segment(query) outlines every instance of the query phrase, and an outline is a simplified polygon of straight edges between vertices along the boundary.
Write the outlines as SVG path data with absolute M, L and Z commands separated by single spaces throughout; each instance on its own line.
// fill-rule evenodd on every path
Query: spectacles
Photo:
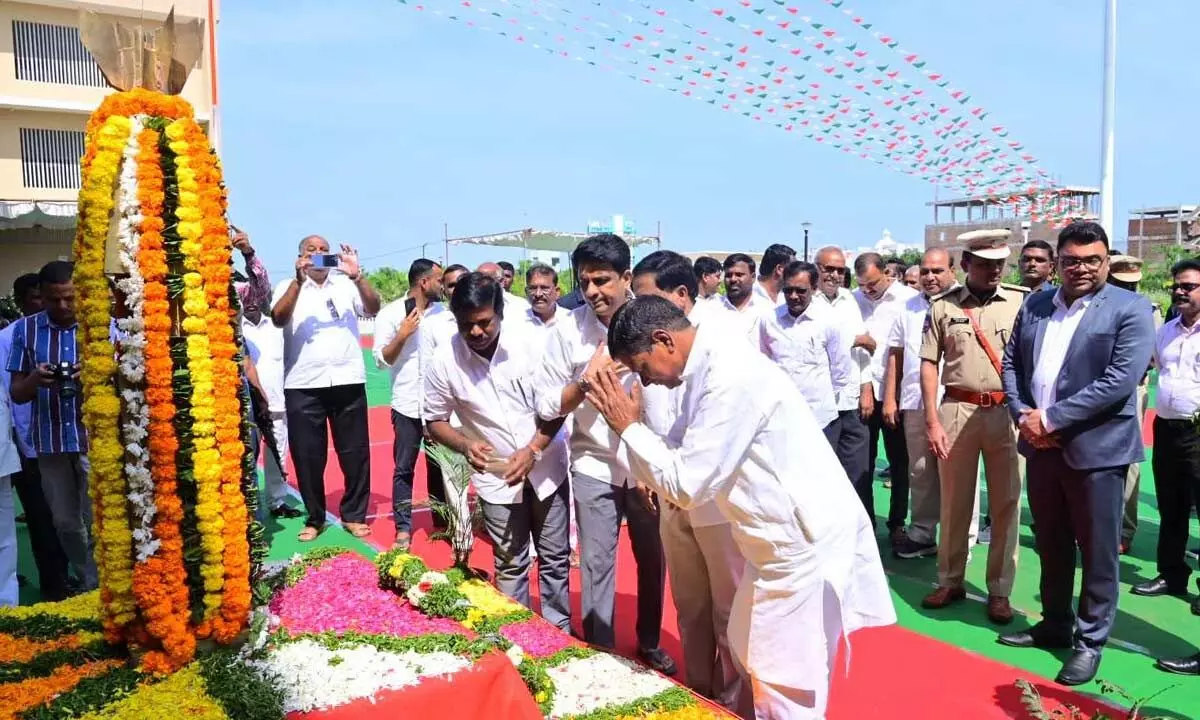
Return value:
M 847 268 L 843 267 L 824 266 L 820 266 L 820 273 L 832 275 L 843 275 L 847 272 Z
M 1176 283 L 1170 286 L 1169 291 L 1173 294 L 1179 292 L 1186 294 L 1190 294 L 1200 288 L 1200 283 Z
M 1073 256 L 1064 255 L 1059 257 L 1059 263 L 1063 269 L 1071 269 L 1082 266 L 1085 269 L 1094 271 L 1099 269 L 1107 258 L 1102 256 L 1077 257 Z

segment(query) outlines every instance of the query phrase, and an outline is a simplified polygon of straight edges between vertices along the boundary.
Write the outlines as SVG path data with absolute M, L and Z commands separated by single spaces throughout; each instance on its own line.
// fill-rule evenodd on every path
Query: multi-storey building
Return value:
M 1128 252 L 1132 255 L 1148 260 L 1159 260 L 1165 257 L 1167 248 L 1173 246 L 1185 246 L 1194 252 L 1196 239 L 1200 234 L 1200 206 L 1184 204 L 1179 205 L 1145 208 L 1131 211 L 1127 229 L 1128 237 Z
M 1010 244 L 1014 252 L 1014 262 L 1021 246 L 1031 240 L 1044 240 L 1052 245 L 1056 244 L 1059 229 L 1052 224 L 1015 211 L 1013 205 L 987 196 L 978 196 L 935 201 L 927 204 L 934 209 L 933 223 L 925 226 L 925 248 L 944 248 L 952 252 L 957 260 L 961 248 L 956 239 L 960 234 L 975 230 L 1005 228 L 1012 232 Z M 1098 219 L 1099 189 L 1090 187 L 1068 186 L 1060 189 L 1058 205 L 1073 218 Z
M 79 161 L 84 151 L 84 130 L 87 118 L 111 89 L 80 40 L 79 21 L 81 11 L 91 11 L 132 22 L 162 23 L 173 4 L 177 20 L 201 19 L 204 30 L 204 47 L 201 61 L 192 69 L 181 95 L 195 107 L 197 119 L 207 128 L 213 121 L 216 96 L 214 53 L 216 46 L 216 0 L 71 0 L 1 0 L 0 5 L 0 294 L 7 294 L 16 275 L 36 271 L 43 263 L 56 259 L 69 259 L 76 220 L 76 201 L 80 183 Z

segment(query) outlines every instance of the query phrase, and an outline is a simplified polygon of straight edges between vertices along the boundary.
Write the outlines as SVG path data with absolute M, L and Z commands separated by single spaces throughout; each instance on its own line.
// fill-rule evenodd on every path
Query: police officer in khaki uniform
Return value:
M 987 614 L 992 623 L 1008 624 L 1014 616 L 1009 601 L 1017 564 L 1021 485 L 1017 456 L 1017 433 L 1007 412 L 1000 374 L 1002 353 L 1027 292 L 1027 288 L 1000 283 L 1010 253 L 1008 229 L 971 231 L 958 237 L 964 248 L 961 264 L 966 276 L 966 283 L 933 299 L 923 333 L 921 383 L 930 448 L 939 461 L 942 494 L 940 518 L 942 533 L 938 551 L 938 587 L 921 603 L 928 609 L 944 608 L 965 598 L 964 577 L 969 550 L 968 537 L 977 490 L 979 461 L 982 454 L 992 526 L 987 568 L 988 599 Z M 941 408 L 937 407 L 938 366 L 944 360 L 941 380 L 946 389 Z
M 1124 489 L 1125 505 L 1124 509 L 1120 551 L 1123 555 L 1129 551 L 1138 525 L 1138 508 L 1140 492 L 1141 463 L 1130 463 Z M 1136 257 L 1125 255 L 1115 255 L 1109 258 L 1109 283 L 1132 292 L 1138 292 L 1138 285 L 1142 278 L 1143 261 Z M 1144 418 L 1148 404 L 1149 367 L 1137 387 L 1136 398 L 1140 424 L 1144 426 Z M 1161 307 L 1156 303 L 1152 303 L 1156 333 L 1163 324 L 1163 315 Z

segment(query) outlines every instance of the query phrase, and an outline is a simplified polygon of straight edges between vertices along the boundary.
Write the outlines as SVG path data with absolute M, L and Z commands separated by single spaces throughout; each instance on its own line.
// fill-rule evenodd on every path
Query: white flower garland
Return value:
M 626 659 L 604 653 L 600 653 L 589 657 L 570 661 L 547 670 L 555 689 L 550 717 L 559 717 L 581 715 L 607 707 L 653 696 L 677 686 L 673 682 Z
M 467 658 L 445 652 L 425 653 L 408 652 L 398 653 L 383 652 L 368 645 L 329 650 L 310 640 L 305 639 L 294 642 L 287 642 L 271 650 L 265 659 L 250 661 L 250 665 L 284 693 L 284 712 L 306 712 L 334 707 L 359 699 L 371 699 L 381 690 L 399 688 L 418 684 L 423 677 L 447 675 L 468 668 L 471 663 Z
M 150 417 L 143 384 L 145 372 L 144 281 L 138 262 L 141 236 L 139 229 L 143 219 L 138 197 L 137 158 L 140 149 L 138 138 L 144 126 L 144 115 L 132 117 L 130 132 L 124 149 L 119 178 L 120 198 L 117 209 L 118 223 L 119 257 L 125 276 L 116 282 L 125 297 L 127 316 L 116 321 L 119 334 L 118 364 L 122 382 L 120 392 L 125 408 L 122 435 L 126 457 L 126 471 L 131 512 L 130 516 L 137 561 L 142 563 L 157 551 L 160 541 L 153 536 L 153 521 L 156 514 L 153 482 L 149 468 L 148 434 Z

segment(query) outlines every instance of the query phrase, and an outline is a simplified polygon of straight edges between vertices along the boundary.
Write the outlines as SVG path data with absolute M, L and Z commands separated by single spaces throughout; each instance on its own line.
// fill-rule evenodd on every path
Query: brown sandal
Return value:
M 320 534 L 322 529 L 311 526 L 306 526 L 297 534 L 297 539 L 302 542 L 310 542 L 316 539 Z
M 345 529 L 349 532 L 356 538 L 365 538 L 371 535 L 371 529 L 365 523 L 346 522 L 344 525 Z

